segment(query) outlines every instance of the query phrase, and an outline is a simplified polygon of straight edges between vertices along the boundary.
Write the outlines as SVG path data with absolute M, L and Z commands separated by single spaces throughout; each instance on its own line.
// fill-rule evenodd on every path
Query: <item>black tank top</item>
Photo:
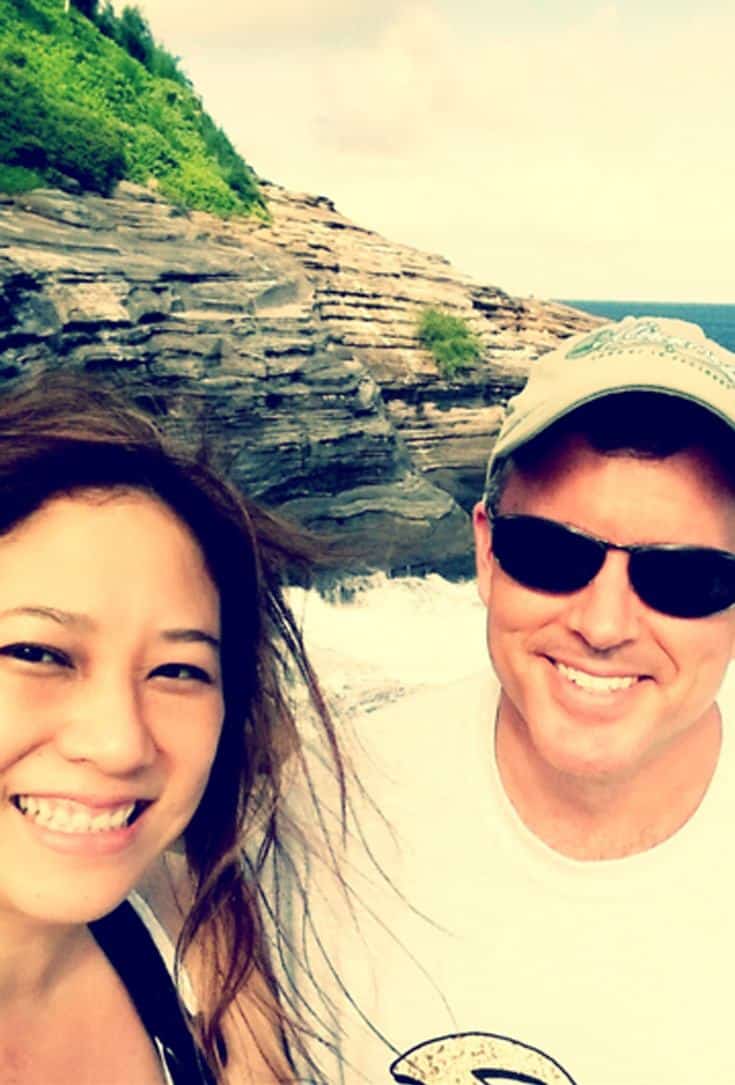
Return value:
M 125 901 L 108 915 L 90 924 L 92 934 L 125 985 L 145 1029 L 154 1041 L 175 1085 L 216 1085 L 214 1076 L 205 1064 L 197 1048 L 187 1022 L 187 1013 L 176 990 L 173 980 L 145 924 L 130 903 Z

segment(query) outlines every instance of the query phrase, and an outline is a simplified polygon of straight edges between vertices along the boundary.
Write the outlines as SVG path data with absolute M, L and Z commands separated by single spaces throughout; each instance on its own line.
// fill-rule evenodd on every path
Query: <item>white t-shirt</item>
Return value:
M 330 1036 L 339 1053 L 333 1058 L 324 1044 L 315 1044 L 315 1056 L 332 1082 L 383 1084 L 394 1082 L 458 1085 L 503 1081 L 584 1085 L 728 1085 L 735 1082 L 735 1006 L 731 997 L 735 959 L 735 856 L 730 855 L 730 835 L 735 824 L 735 769 L 732 738 L 734 690 L 721 692 L 724 738 L 718 766 L 702 803 L 687 824 L 670 839 L 645 853 L 618 860 L 583 862 L 562 857 L 525 829 L 505 795 L 494 759 L 494 723 L 499 689 L 491 673 L 472 681 L 420 694 L 359 721 L 354 764 L 368 795 L 353 796 L 354 823 L 343 873 L 351 889 L 346 895 L 332 876 L 332 861 L 312 854 L 308 869 L 296 863 L 307 888 L 308 914 L 293 917 L 298 952 L 309 950 L 309 975 L 287 966 L 323 1037 Z M 323 799 L 330 791 L 316 778 Z

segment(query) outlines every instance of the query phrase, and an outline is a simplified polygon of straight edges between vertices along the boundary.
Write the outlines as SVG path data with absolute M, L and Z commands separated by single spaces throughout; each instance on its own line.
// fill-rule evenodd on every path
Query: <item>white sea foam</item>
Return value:
M 487 665 L 484 628 L 485 612 L 474 581 L 452 583 L 436 575 L 391 579 L 381 573 L 346 582 L 328 598 L 296 588 L 289 591 L 289 600 L 302 625 L 307 646 L 322 681 L 342 710 L 369 710 L 424 686 L 443 685 L 477 672 Z

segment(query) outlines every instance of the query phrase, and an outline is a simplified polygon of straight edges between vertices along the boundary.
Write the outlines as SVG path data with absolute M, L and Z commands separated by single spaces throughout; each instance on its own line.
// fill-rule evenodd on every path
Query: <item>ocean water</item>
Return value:
M 346 582 L 347 591 L 326 598 L 313 591 L 296 588 L 289 589 L 288 600 L 302 626 L 307 649 L 335 708 L 341 713 L 367 712 L 422 688 L 447 684 L 482 670 L 488 664 L 485 643 L 485 610 L 473 581 L 450 582 L 439 576 L 389 578 L 381 572 Z
M 627 315 L 640 316 L 651 315 L 681 319 L 700 325 L 708 336 L 726 348 L 735 352 L 735 304 L 675 303 L 666 302 L 612 301 L 583 300 L 579 299 L 564 299 L 564 303 L 588 312 L 615 320 L 621 319 Z

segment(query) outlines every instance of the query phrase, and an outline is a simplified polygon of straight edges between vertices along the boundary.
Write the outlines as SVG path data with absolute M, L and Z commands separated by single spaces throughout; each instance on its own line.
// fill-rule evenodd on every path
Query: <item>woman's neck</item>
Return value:
M 85 925 L 59 925 L 43 923 L 34 919 L 8 912 L 0 909 L 0 1016 L 5 1007 L 30 1001 L 48 1001 L 95 949 L 94 939 Z

